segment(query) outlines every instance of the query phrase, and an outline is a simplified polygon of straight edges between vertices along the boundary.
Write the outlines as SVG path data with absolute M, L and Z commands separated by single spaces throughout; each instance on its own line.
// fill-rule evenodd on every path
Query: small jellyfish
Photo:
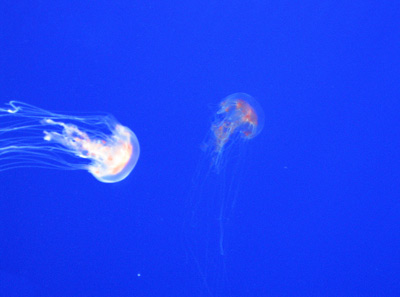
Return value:
M 221 170 L 224 152 L 227 145 L 235 145 L 236 142 L 246 140 L 252 139 L 262 131 L 264 124 L 264 114 L 262 109 L 253 97 L 245 93 L 235 93 L 228 96 L 222 100 L 216 113 L 215 118 L 211 126 L 211 133 L 209 137 L 207 145 L 210 152 L 214 168 L 217 172 Z
M 240 243 L 240 239 L 232 240 L 233 231 L 241 219 L 234 214 L 238 206 L 262 198 L 263 193 L 253 193 L 246 182 L 246 178 L 256 175 L 252 171 L 250 160 L 257 159 L 257 154 L 251 154 L 250 143 L 262 131 L 264 123 L 264 112 L 256 100 L 251 96 L 245 93 L 234 93 L 221 100 L 217 108 L 203 144 L 202 143 L 203 152 L 196 168 L 188 194 L 187 209 L 183 231 L 189 257 L 192 261 L 195 280 L 199 280 L 196 286 L 197 291 L 191 292 L 197 296 L 232 296 L 232 284 L 229 277 L 230 262 L 227 260 L 235 249 L 234 245 Z M 240 235 L 242 240 L 246 240 L 246 236 Z
M 87 170 L 98 180 L 105 183 L 113 183 L 118 182 L 126 178 L 134 168 L 138 160 L 140 152 L 139 143 L 135 134 L 128 128 L 120 124 L 110 115 L 86 115 L 78 116 L 58 114 L 19 101 L 11 101 L 8 108 L 0 108 L 0 171 L 23 167 L 32 167 L 51 168 L 67 170 Z

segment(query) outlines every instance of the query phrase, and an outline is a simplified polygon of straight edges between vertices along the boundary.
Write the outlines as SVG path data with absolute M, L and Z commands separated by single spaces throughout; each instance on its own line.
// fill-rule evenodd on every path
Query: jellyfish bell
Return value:
M 88 167 L 89 172 L 92 173 L 95 178 L 104 183 L 112 183 L 120 181 L 127 177 L 136 165 L 140 152 L 139 143 L 135 134 L 128 128 L 121 125 L 117 125 L 113 137 L 115 141 L 111 147 L 106 147 L 97 160 L 92 162 Z
M 53 113 L 22 102 L 12 101 L 8 104 L 11 108 L 4 109 L 0 108 L 0 171 L 20 167 L 40 167 L 62 169 L 76 169 L 87 170 L 98 180 L 105 183 L 111 183 L 118 182 L 126 178 L 134 168 L 138 160 L 140 152 L 139 142 L 135 134 L 128 128 L 120 124 L 110 115 L 93 115 L 75 116 Z
M 222 121 L 228 122 L 231 124 L 229 132 L 231 134 L 235 132 L 235 129 L 239 128 L 242 137 L 250 139 L 255 137 L 262 131 L 264 124 L 264 114 L 263 110 L 255 98 L 246 93 L 234 93 L 224 98 L 220 104 L 220 108 L 217 113 L 217 114 L 222 116 Z
M 251 139 L 258 135 L 262 131 L 264 124 L 264 112 L 255 98 L 248 94 L 244 93 L 234 93 L 224 98 L 220 103 L 213 122 L 211 126 L 211 132 L 207 139 L 206 146 L 211 153 L 212 163 L 215 171 L 219 172 L 223 166 L 225 158 L 224 157 L 226 151 L 237 143 L 241 143 Z

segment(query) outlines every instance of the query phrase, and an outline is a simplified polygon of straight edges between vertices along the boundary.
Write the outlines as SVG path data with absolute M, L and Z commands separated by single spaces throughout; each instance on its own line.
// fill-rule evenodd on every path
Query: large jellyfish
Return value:
M 140 152 L 139 143 L 135 134 L 128 128 L 118 123 L 113 116 L 107 114 L 99 115 L 80 115 L 74 116 L 55 113 L 18 101 L 10 101 L 7 108 L 0 108 L 0 172 L 9 169 L 24 167 L 33 167 L 52 168 L 68 170 L 87 170 L 98 180 L 105 183 L 111 183 L 118 182 L 126 178 L 134 168 L 138 160 Z

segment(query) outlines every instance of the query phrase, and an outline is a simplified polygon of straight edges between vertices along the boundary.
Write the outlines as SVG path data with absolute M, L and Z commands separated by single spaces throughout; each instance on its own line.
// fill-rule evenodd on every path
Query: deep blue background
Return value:
M 211 124 L 213 109 L 223 97 L 236 92 L 246 92 L 257 98 L 265 113 L 265 130 L 248 144 L 250 153 L 245 159 L 247 168 L 230 227 L 229 256 L 225 261 L 231 296 L 400 296 L 400 234 L 399 155 L 400 41 L 399 34 L 400 4 L 396 1 L 192 1 L 185 2 L 154 1 L 8 1 L 0 6 L 0 101 L 20 100 L 52 111 L 75 112 L 106 111 L 136 133 L 141 145 L 141 156 L 136 168 L 126 180 L 116 184 L 102 184 L 86 172 L 59 171 L 30 168 L 0 172 L 0 296 L 111 296 L 203 296 L 205 291 L 198 272 L 181 239 L 183 219 L 190 210 L 187 201 L 196 165 L 201 157 L 200 146 Z

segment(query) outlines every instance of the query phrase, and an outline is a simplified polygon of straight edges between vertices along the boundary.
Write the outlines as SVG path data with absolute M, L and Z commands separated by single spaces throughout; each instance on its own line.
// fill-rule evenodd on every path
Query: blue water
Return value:
M 142 149 L 136 169 L 124 180 L 114 184 L 102 184 L 87 172 L 24 168 L 0 172 L 0 296 L 400 296 L 400 202 L 399 187 L 400 37 L 400 4 L 396 1 L 195 1 L 181 2 L 159 1 L 6 1 L 0 6 L 0 105 L 11 100 L 19 100 L 52 111 L 70 114 L 85 112 L 108 112 L 137 135 Z M 255 97 L 265 112 L 265 127 L 258 136 L 247 142 L 236 141 L 221 173 L 203 170 L 211 160 L 204 144 L 220 100 L 235 92 L 245 92 Z M 221 207 L 225 207 L 223 221 L 219 215 Z M 223 249 L 219 248 L 223 226 Z

